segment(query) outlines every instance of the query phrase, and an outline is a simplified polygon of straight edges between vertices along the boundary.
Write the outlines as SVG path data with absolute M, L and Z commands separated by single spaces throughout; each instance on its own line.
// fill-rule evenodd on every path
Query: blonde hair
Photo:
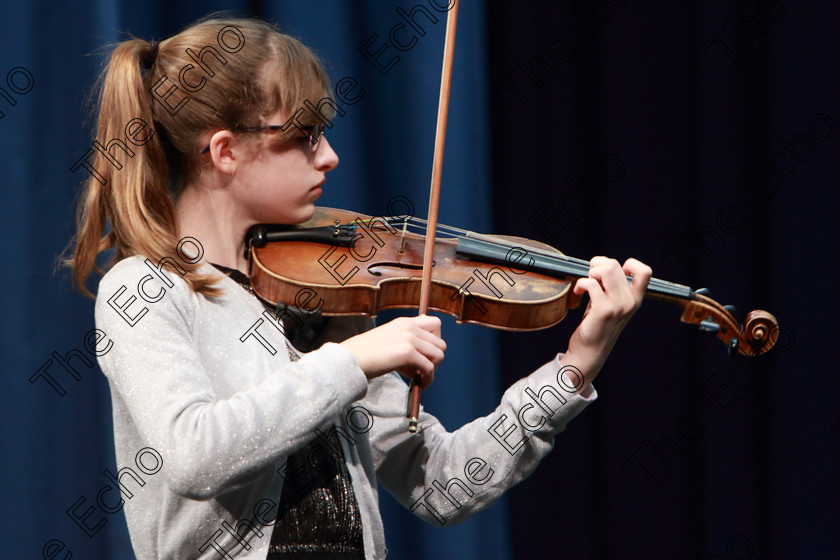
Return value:
M 185 183 L 196 176 L 199 168 L 200 137 L 210 130 L 228 130 L 257 124 L 279 111 L 292 117 L 306 100 L 317 100 L 327 97 L 331 86 L 318 58 L 299 41 L 278 31 L 273 25 L 258 19 L 208 19 L 193 24 L 180 33 L 157 44 L 134 38 L 116 45 L 98 81 L 99 97 L 95 148 L 87 153 L 94 158 L 86 168 L 91 174 L 79 199 L 74 255 L 65 262 L 72 267 L 80 291 L 92 297 L 84 284 L 91 272 L 104 273 L 95 261 L 101 252 L 115 249 L 106 269 L 127 256 L 142 255 L 156 263 L 176 255 L 178 243 L 174 203 Z M 197 274 L 198 261 L 183 263 L 183 278 L 195 292 L 217 297 L 216 276 Z M 277 142 L 287 141 L 297 131 L 291 125 L 277 136 Z

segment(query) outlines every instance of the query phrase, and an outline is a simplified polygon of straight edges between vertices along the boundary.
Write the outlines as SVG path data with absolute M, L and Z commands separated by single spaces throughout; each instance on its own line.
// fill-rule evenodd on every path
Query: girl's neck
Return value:
M 203 260 L 247 273 L 248 265 L 244 253 L 244 237 L 250 224 L 237 215 L 236 206 L 229 198 L 226 189 L 199 188 L 187 184 L 176 203 L 176 218 L 179 238 L 190 236 L 198 240 L 202 245 L 204 252 Z

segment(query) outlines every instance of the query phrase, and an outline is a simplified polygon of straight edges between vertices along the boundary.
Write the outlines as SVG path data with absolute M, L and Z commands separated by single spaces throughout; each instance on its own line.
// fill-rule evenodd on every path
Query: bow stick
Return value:
M 453 7 L 448 11 L 440 93 L 430 193 L 429 210 L 428 214 L 418 315 L 425 315 L 428 309 L 437 226 L 440 184 L 441 180 L 450 89 L 451 82 L 458 7 L 460 1 L 456 0 Z M 407 416 L 409 420 L 409 433 L 416 433 L 419 413 L 421 387 L 418 373 L 411 382 Z

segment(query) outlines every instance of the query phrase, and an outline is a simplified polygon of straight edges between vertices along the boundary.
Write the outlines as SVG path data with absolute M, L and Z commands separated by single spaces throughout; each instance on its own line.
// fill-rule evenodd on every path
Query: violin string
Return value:
M 483 234 L 443 224 L 438 224 L 438 231 L 444 230 L 443 233 L 447 234 L 454 238 L 461 236 L 474 238 L 508 248 L 523 248 L 511 242 L 491 235 Z M 582 265 L 589 266 L 589 262 L 581 259 L 532 247 L 527 247 L 527 250 L 532 253 L 552 259 L 563 260 L 572 263 Z M 407 221 L 413 224 L 421 232 L 426 232 L 426 220 L 414 217 Z
M 466 237 L 471 237 L 497 245 L 508 248 L 521 248 L 534 254 L 542 256 L 548 259 L 563 261 L 576 265 L 588 268 L 590 265 L 589 261 L 557 253 L 550 252 L 539 248 L 529 247 L 524 248 L 512 242 L 490 235 L 482 234 L 443 224 L 438 224 L 438 231 L 444 230 L 445 233 L 453 237 L 457 238 L 459 234 Z M 426 221 L 420 218 L 412 217 L 408 220 L 401 220 L 397 219 L 392 221 L 399 223 L 408 222 L 421 232 L 426 232 Z M 655 278 L 651 278 L 650 286 L 655 288 L 682 287 L 681 285 Z
M 436 231 L 457 239 L 459 236 L 470 237 L 510 249 L 519 248 L 548 259 L 562 261 L 579 266 L 589 268 L 591 262 L 559 253 L 551 252 L 543 249 L 531 247 L 521 247 L 513 242 L 491 235 L 483 234 L 439 223 Z M 412 226 L 421 233 L 425 233 L 427 229 L 427 220 L 413 216 L 407 219 L 389 218 L 388 223 L 392 225 L 397 224 Z M 651 278 L 649 285 L 654 288 L 682 287 L 681 285 L 671 282 L 655 278 Z
M 507 248 L 520 248 L 524 249 L 528 252 L 550 259 L 563 261 L 588 268 L 590 265 L 589 261 L 533 247 L 521 247 L 513 242 L 490 235 L 483 234 L 443 224 L 438 224 L 438 230 L 445 230 L 444 233 L 456 238 L 461 234 L 461 236 L 470 237 Z M 426 232 L 426 221 L 420 218 L 412 217 L 407 221 L 411 223 L 421 232 Z M 664 284 L 672 284 L 669 282 L 662 281 L 655 279 L 651 279 Z M 399 223 L 405 222 L 406 220 L 394 220 Z
M 492 236 L 440 224 L 438 229 L 445 230 L 445 233 L 450 235 L 455 238 L 462 237 L 467 237 L 488 243 L 498 247 L 510 249 L 520 249 L 530 254 L 541 256 L 548 260 L 556 262 L 561 261 L 574 268 L 564 271 L 567 273 L 581 277 L 586 277 L 589 266 L 589 262 L 571 257 L 531 247 L 524 248 L 515 243 Z M 425 231 L 425 227 L 417 224 L 414 225 L 422 232 Z M 415 222 L 423 223 L 424 221 L 416 218 Z

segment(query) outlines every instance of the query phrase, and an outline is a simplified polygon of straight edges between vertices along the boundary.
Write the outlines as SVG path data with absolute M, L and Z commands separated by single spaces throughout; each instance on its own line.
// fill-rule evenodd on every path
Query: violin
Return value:
M 310 220 L 297 226 L 257 225 L 250 229 L 245 243 L 252 287 L 258 296 L 272 305 L 298 301 L 302 289 L 307 294 L 305 314 L 321 313 L 326 316 L 359 315 L 375 317 L 381 309 L 418 308 L 424 251 L 428 230 L 427 222 L 412 216 L 372 217 L 319 206 Z M 581 300 L 572 290 L 575 279 L 588 276 L 589 262 L 565 255 L 550 245 L 518 237 L 484 235 L 438 224 L 431 268 L 432 274 L 428 308 L 454 316 L 459 323 L 470 323 L 519 332 L 556 326 Z M 700 290 L 693 290 L 687 286 L 652 278 L 646 291 L 646 297 L 672 302 L 682 308 L 681 322 L 698 325 L 701 332 L 715 335 L 732 355 L 756 356 L 771 350 L 778 337 L 778 322 L 772 314 L 759 310 L 748 312 L 743 325 L 734 318 L 734 307 L 721 305 Z
M 339 210 L 318 207 L 312 219 L 297 227 L 254 225 L 245 241 L 252 285 L 257 295 L 274 305 L 298 300 L 302 291 L 309 291 L 306 302 L 313 300 L 312 289 L 319 295 L 316 309 L 325 315 L 361 314 L 375 317 L 379 309 L 416 307 L 421 315 L 431 308 L 455 316 L 459 322 L 481 324 L 502 329 L 525 330 L 545 328 L 560 322 L 569 310 L 581 302 L 572 292 L 572 281 L 588 275 L 589 263 L 567 256 L 548 245 L 520 238 L 482 235 L 437 224 L 437 220 L 459 1 L 453 3 L 448 11 L 432 171 L 428 219 L 424 221 L 408 217 L 384 219 L 358 216 Z M 748 313 L 743 326 L 736 321 L 731 307 L 719 305 L 702 291 L 652 278 L 645 295 L 681 305 L 683 322 L 699 325 L 701 331 L 716 335 L 727 347 L 730 354 L 757 355 L 770 350 L 778 337 L 778 322 L 771 314 L 761 310 Z M 407 416 L 411 434 L 417 431 L 420 397 L 420 376 L 415 374 L 410 390 Z M 365 236 L 373 243 L 365 253 L 356 245 Z M 438 232 L 449 237 L 437 240 Z M 345 263 L 350 269 L 337 271 Z

